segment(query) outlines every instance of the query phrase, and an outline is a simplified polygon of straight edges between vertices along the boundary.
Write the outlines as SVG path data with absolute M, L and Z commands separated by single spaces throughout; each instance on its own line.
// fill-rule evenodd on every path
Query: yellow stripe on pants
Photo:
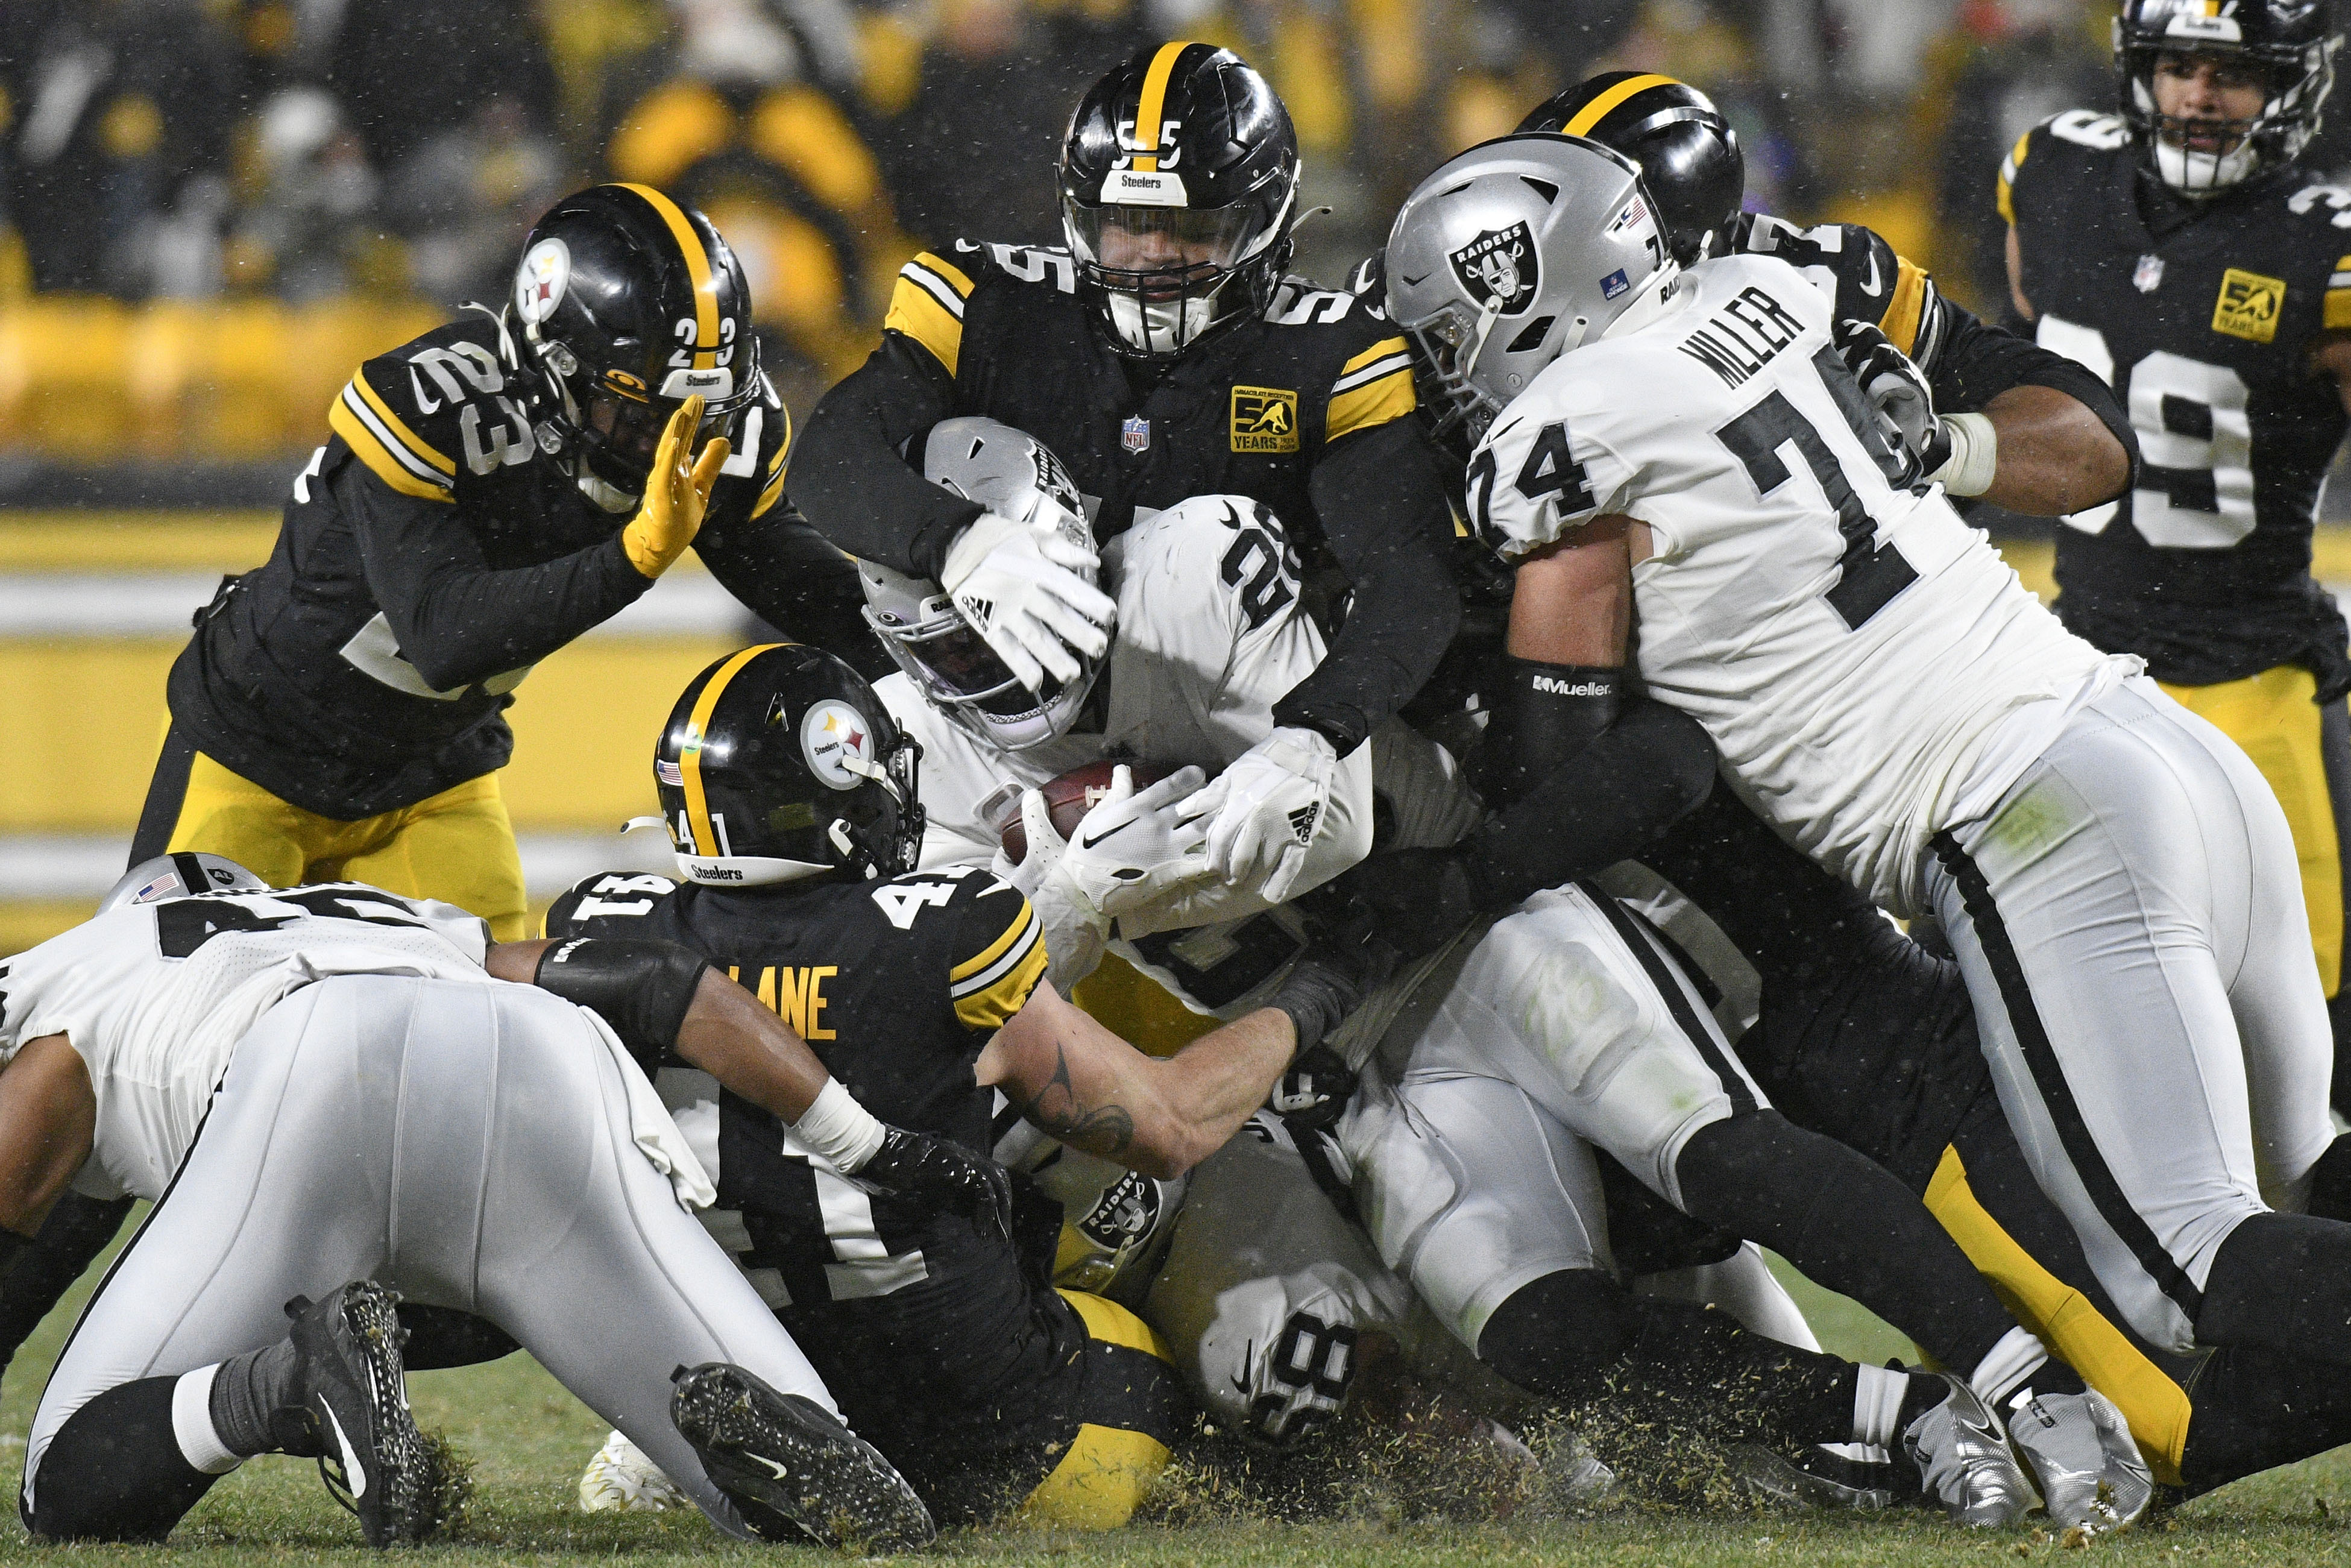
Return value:
M 2269 782 L 2287 819 L 2296 851 L 2314 948 L 2325 996 L 2335 998 L 2341 986 L 2344 910 L 2338 831 L 2325 775 L 2322 740 L 2322 710 L 2314 703 L 2315 678 L 2308 669 L 2283 664 L 2245 679 L 2209 685 L 2162 685 L 2167 695 L 2234 739 Z

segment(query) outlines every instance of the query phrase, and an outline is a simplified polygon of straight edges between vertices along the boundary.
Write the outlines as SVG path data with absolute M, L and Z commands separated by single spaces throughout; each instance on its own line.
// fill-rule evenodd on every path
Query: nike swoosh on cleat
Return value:
M 354 1500 L 365 1495 L 368 1485 L 366 1472 L 331 1406 L 324 1406 L 342 1457 L 346 1483 Z
M 789 1479 L 789 1472 L 786 1467 L 763 1456 L 746 1452 L 743 1457 L 769 1469 L 775 1478 L 779 1480 Z

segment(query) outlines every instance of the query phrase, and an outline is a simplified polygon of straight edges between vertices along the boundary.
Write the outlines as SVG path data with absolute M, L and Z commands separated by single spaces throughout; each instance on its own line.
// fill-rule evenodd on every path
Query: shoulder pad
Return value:
M 1017 246 L 1002 243 L 957 240 L 953 247 L 955 259 L 961 264 L 967 256 L 980 267 L 1000 273 L 1015 282 L 1031 284 L 1048 282 L 1060 293 L 1073 294 L 1077 291 L 1074 258 L 1065 247 Z
M 1285 277 L 1277 288 L 1265 311 L 1264 320 L 1277 328 L 1334 324 L 1345 319 L 1363 301 L 1353 292 L 1322 289 L 1304 278 Z
M 748 501 L 744 512 L 728 511 L 730 517 L 763 515 L 782 497 L 793 428 L 789 412 L 764 371 L 760 375 L 758 395 L 743 413 L 735 435 L 734 447 L 713 490 L 713 507 Z
M 585 877 L 559 897 L 549 909 L 542 931 L 547 937 L 632 935 L 632 922 L 648 915 L 679 885 L 674 879 L 653 873 L 606 872 Z
M 329 424 L 368 467 L 396 491 L 428 500 L 450 500 L 460 463 L 476 476 L 487 476 L 503 466 L 526 463 L 535 455 L 528 420 L 508 386 L 508 372 L 494 347 L 483 344 L 467 322 L 439 327 L 399 349 L 364 362 L 329 408 Z
M 2351 229 L 2351 188 L 2325 183 L 2312 183 L 2295 191 L 2285 202 L 2288 211 L 2299 216 L 2325 218 L 2336 229 Z
M 2115 114 L 2079 109 L 2063 112 L 2047 120 L 2042 128 L 2057 139 L 2096 151 L 2110 152 L 2127 146 L 2132 137 L 2127 123 Z M 2032 132 L 2022 145 L 2031 147 Z
M 988 894 L 1011 894 L 1007 905 L 1020 898 L 1018 892 L 975 865 L 954 865 L 901 874 L 864 884 L 865 894 L 893 927 L 902 932 L 914 931 L 930 911 L 966 907 Z M 1007 920 L 1012 919 L 1011 907 L 1007 908 Z

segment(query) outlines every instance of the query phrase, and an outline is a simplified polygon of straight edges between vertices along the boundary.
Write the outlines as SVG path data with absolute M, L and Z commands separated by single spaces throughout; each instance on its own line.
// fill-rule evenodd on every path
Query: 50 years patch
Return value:
M 2274 339 L 2287 286 L 2283 280 L 2232 267 L 2225 270 L 2210 325 L 2213 331 L 2266 344 Z
M 1301 449 L 1298 430 L 1298 393 L 1293 390 L 1237 385 L 1231 391 L 1230 449 L 1237 454 L 1295 454 Z

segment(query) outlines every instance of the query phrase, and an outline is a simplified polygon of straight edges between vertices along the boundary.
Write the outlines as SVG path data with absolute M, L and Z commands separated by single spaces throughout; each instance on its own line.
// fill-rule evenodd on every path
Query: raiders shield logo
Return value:
M 1540 287 L 1539 266 L 1528 226 L 1522 221 L 1499 231 L 1486 231 L 1449 256 L 1456 277 L 1473 300 L 1482 307 L 1492 306 L 1504 317 L 1520 316 L 1532 303 Z

